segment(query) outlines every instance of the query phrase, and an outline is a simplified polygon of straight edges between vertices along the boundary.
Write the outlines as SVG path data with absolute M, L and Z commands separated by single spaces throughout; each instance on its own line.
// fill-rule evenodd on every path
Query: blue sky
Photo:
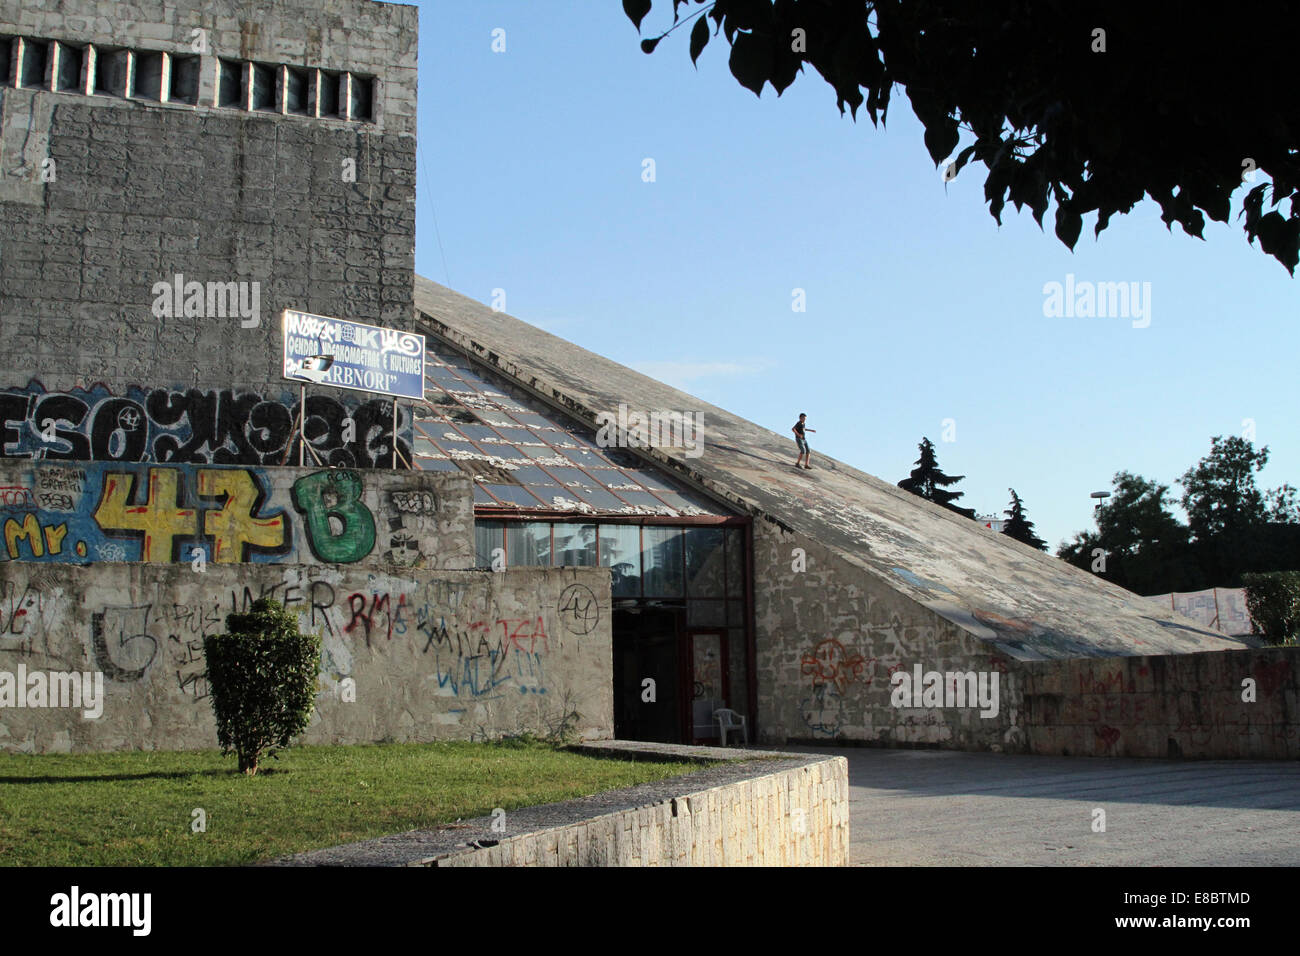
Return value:
M 906 97 L 896 90 L 886 129 L 840 116 L 832 89 L 815 73 L 803 73 L 779 100 L 769 86 L 759 100 L 730 76 L 723 37 L 712 40 L 693 69 L 682 29 L 646 56 L 618 0 L 429 0 L 420 6 L 419 168 L 416 263 L 418 273 L 485 303 L 501 288 L 508 313 L 782 433 L 806 410 L 814 455 L 823 452 L 891 482 L 908 476 L 923 434 L 935 441 L 944 471 L 966 475 L 963 504 L 984 513 L 1005 511 L 1013 486 L 1051 549 L 1091 523 L 1090 491 L 1108 489 L 1114 472 L 1125 469 L 1171 484 L 1209 450 L 1211 436 L 1241 434 L 1247 418 L 1271 456 L 1260 485 L 1300 484 L 1296 435 L 1297 279 L 1246 241 L 1236 218 L 1244 188 L 1234 197 L 1233 224 L 1207 224 L 1205 242 L 1166 229 L 1153 202 L 1145 202 L 1093 240 L 1090 219 L 1073 254 L 1028 215 L 1008 206 L 1000 228 L 983 203 L 983 165 L 973 164 L 947 185 L 933 166 Z M 1150 324 L 1136 329 L 1129 318 L 1045 317 L 1045 283 L 1081 281 L 1150 283 Z M 642 27 L 656 34 L 668 25 L 662 0 Z M 793 312 L 794 289 L 805 290 L 806 312 Z M 504 30 L 505 52 L 493 52 L 493 30 Z M 643 182 L 644 160 L 654 159 L 654 182 Z M 945 419 L 953 419 L 954 441 L 943 441 Z

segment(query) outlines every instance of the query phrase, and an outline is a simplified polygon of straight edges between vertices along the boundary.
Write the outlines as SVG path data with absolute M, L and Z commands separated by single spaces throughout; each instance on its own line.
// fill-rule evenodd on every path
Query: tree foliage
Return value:
M 1217 436 L 1211 440 L 1211 452 L 1183 474 L 1181 503 L 1189 518 L 1185 525 L 1172 512 L 1173 499 L 1168 486 L 1122 471 L 1114 476 L 1112 496 L 1095 510 L 1097 531 L 1079 533 L 1073 542 L 1061 546 L 1057 555 L 1075 565 L 1104 574 L 1107 579 L 1144 595 L 1240 586 L 1246 572 L 1286 571 L 1300 569 L 1300 509 L 1296 508 L 1296 492 L 1287 484 L 1266 493 L 1257 488 L 1256 475 L 1267 461 L 1268 447 L 1255 450 L 1252 443 L 1242 438 Z M 1098 549 L 1105 553 L 1104 572 L 1095 567 Z
M 971 519 L 975 518 L 975 510 L 958 507 L 953 503 L 965 493 L 944 490 L 950 486 L 960 481 L 966 476 L 948 476 L 942 472 L 937 463 L 937 457 L 933 443 L 926 436 L 918 446 L 921 456 L 915 463 L 918 467 L 912 470 L 909 477 L 898 482 L 899 487 Z
M 1011 496 L 1010 509 L 1005 512 L 1008 518 L 1003 527 L 1002 533 L 1030 546 L 1043 551 L 1047 550 L 1046 542 L 1034 533 L 1034 524 L 1026 518 L 1022 501 L 1014 489 L 1009 489 Z
M 1171 511 L 1173 503 L 1168 486 L 1122 470 L 1114 476 L 1112 495 L 1095 509 L 1097 531 L 1080 533 L 1073 544 L 1062 546 L 1057 555 L 1073 564 L 1090 570 L 1099 556 L 1093 553 L 1099 549 L 1104 553 L 1104 576 L 1113 582 L 1141 594 L 1155 594 L 1198 589 L 1199 573 L 1190 562 L 1188 530 Z
M 255 776 L 262 754 L 273 756 L 277 750 L 288 746 L 292 738 L 306 729 L 313 710 L 320 662 L 320 636 L 300 634 L 297 616 L 285 610 L 279 602 L 259 598 L 246 614 L 231 613 L 226 620 L 229 633 L 204 637 L 206 676 L 210 684 L 219 741 L 223 754 L 237 753 L 240 772 Z
M 1258 632 L 1271 644 L 1294 644 L 1300 641 L 1300 571 L 1246 574 L 1243 579 L 1249 613 Z
M 720 32 L 730 46 L 729 68 L 739 83 L 759 96 L 767 83 L 780 95 L 810 65 L 834 90 L 841 113 L 865 107 L 874 125 L 885 122 L 895 87 L 904 91 L 924 129 L 924 143 L 936 167 L 947 160 L 943 178 L 952 179 L 973 159 L 986 166 L 984 196 L 998 223 L 1007 202 L 1030 211 L 1039 225 L 1054 202 L 1054 233 L 1073 250 L 1087 215 L 1096 213 L 1095 236 L 1147 196 L 1160 206 L 1167 229 L 1176 222 L 1190 235 L 1202 237 L 1205 219 L 1228 223 L 1233 192 L 1248 187 L 1240 208 L 1247 238 L 1294 273 L 1300 252 L 1300 117 L 1289 95 L 1300 6 L 1269 7 L 1265 16 L 1237 7 L 1209 18 L 1168 3 L 1080 3 L 1074 0 L 720 0 L 671 0 L 673 24 L 640 44 L 648 54 L 671 32 L 690 23 L 689 54 L 693 63 Z M 640 32 L 654 4 L 649 0 L 624 0 L 624 10 Z

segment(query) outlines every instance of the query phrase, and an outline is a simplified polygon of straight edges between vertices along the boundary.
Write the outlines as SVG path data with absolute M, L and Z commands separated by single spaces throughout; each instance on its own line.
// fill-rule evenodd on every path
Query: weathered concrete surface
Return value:
M 835 757 L 607 741 L 582 746 L 581 751 L 624 758 L 730 761 L 684 776 L 551 804 L 513 810 L 506 814 L 503 833 L 492 830 L 493 817 L 481 817 L 426 831 L 414 831 L 274 860 L 271 865 L 395 866 L 841 866 L 847 863 L 850 837 L 847 810 L 847 762 Z
M 195 565 L 231 563 L 334 564 L 389 568 L 466 569 L 474 565 L 471 479 L 459 473 L 405 471 L 191 465 L 139 465 L 103 462 L 51 462 L 0 459 L 0 563 L 14 560 L 83 564 L 131 561 Z M 13 609 L 0 602 L 0 633 L 6 632 Z
M 1029 752 L 1093 756 L 1296 759 L 1300 754 L 1300 647 L 1285 647 L 1187 654 L 1041 662 L 1020 665 L 1022 719 Z
M 815 540 L 855 569 L 858 578 L 873 578 L 983 641 L 991 652 L 1022 660 L 1237 648 L 1243 646 L 1099 578 L 920 499 L 890 484 L 819 454 L 813 471 L 792 473 L 793 442 L 789 439 L 417 276 L 416 307 L 429 329 L 595 427 L 595 413 L 616 409 L 620 402 L 645 411 L 663 409 L 703 413 L 704 453 L 698 458 L 673 457 L 660 449 L 648 449 L 647 456 L 746 511 Z M 769 558 L 775 578 L 760 579 L 763 587 L 776 587 L 795 578 L 788 552 L 783 565 Z M 782 622 L 803 641 L 831 636 L 812 633 L 795 620 Z
M 106 564 L 90 567 L 13 562 L 0 565 L 0 593 L 22 595 L 23 611 L 0 635 L 0 672 L 102 672 L 106 699 L 101 717 L 87 719 L 80 708 L 0 708 L 0 749 L 25 752 L 210 748 L 217 744 L 202 647 L 203 636 L 225 630 L 225 615 L 261 596 L 274 597 L 299 614 L 304 629 L 322 634 L 323 648 L 316 713 L 303 743 L 349 743 L 458 739 L 526 732 L 550 734 L 566 721 L 584 738 L 610 737 L 613 719 L 609 570 L 596 568 L 516 569 L 500 572 L 345 569 L 337 566 L 210 565 L 200 574 L 187 565 Z
M 1292 762 L 1221 762 L 1049 757 L 865 748 L 787 747 L 782 749 L 841 756 L 848 760 L 853 864 L 881 866 L 1091 866 L 1258 866 L 1300 865 L 1300 764 Z M 1106 832 L 1093 832 L 1094 809 L 1104 809 Z
M 354 0 L 271 0 L 253 5 L 237 0 L 164 0 L 145 4 L 65 0 L 55 4 L 7 3 L 0 10 L 0 34 L 200 56 L 199 106 L 159 103 L 115 96 L 9 89 L 0 94 L 0 311 L 7 346 L 0 358 L 0 390 L 30 390 L 32 377 L 55 393 L 99 383 L 119 397 L 131 386 L 178 389 L 172 411 L 185 410 L 201 439 L 205 420 L 228 428 L 257 405 L 225 398 L 223 415 L 214 413 L 224 390 L 245 391 L 273 401 L 282 398 L 280 313 L 287 307 L 385 325 L 405 325 L 411 316 L 413 283 L 417 11 L 413 6 Z M 213 106 L 218 58 L 369 74 L 378 78 L 375 124 Z M 239 314 L 156 315 L 154 286 L 180 275 L 186 283 L 242 283 L 258 292 L 257 326 L 245 328 Z M 237 458 L 222 458 L 200 441 L 190 460 L 260 463 L 245 447 Z M 251 427 L 281 432 L 282 414 Z M 195 51 L 196 29 L 205 31 L 206 49 Z M 320 387 L 312 393 L 341 398 L 348 393 Z

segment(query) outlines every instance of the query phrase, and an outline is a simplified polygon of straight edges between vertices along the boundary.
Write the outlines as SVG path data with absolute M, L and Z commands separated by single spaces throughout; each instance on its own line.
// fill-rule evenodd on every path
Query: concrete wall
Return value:
M 1252 758 L 1297 759 L 1300 755 L 1300 648 L 1290 647 L 1173 655 L 1086 659 L 1025 665 L 1024 720 L 1029 750 L 1034 753 L 1134 757 Z M 1253 681 L 1253 702 L 1243 700 L 1247 680 Z
M 0 79 L 0 306 L 7 346 L 0 358 L 0 388 L 66 392 L 99 384 L 118 397 L 132 389 L 195 389 L 214 404 L 226 388 L 278 402 L 282 394 L 280 312 L 287 307 L 386 325 L 406 326 L 412 316 L 413 284 L 417 9 L 360 0 L 271 0 L 253 5 L 233 0 L 130 4 L 91 0 L 64 0 L 57 4 L 8 4 L 0 12 L 0 43 L 34 40 L 66 53 L 93 44 L 180 59 L 195 52 L 197 29 L 204 30 L 196 104 L 57 91 L 47 69 L 46 89 L 28 88 L 11 73 Z M 270 65 L 283 83 L 282 66 L 352 72 L 377 77 L 373 122 L 214 106 L 219 58 Z M 250 309 L 257 294 L 256 324 L 203 298 L 198 309 L 163 315 L 155 285 L 181 275 L 187 283 L 237 283 Z M 258 449 L 231 443 L 230 456 L 189 459 L 262 464 Z M 283 415 L 276 414 L 260 425 L 276 433 Z
M 193 565 L 238 563 L 335 564 L 433 569 L 473 567 L 473 518 L 469 478 L 459 473 L 192 465 L 127 465 L 103 462 L 21 462 L 0 460 L 0 561 L 88 564 L 137 561 Z M 6 615 L 0 610 L 0 632 Z
M 1021 714 L 1019 664 L 804 535 L 785 531 L 769 520 L 755 521 L 756 626 L 759 734 L 766 743 L 855 741 L 884 746 L 940 746 L 953 749 L 1019 751 L 1025 747 Z M 998 674 L 999 704 L 997 716 L 982 718 L 977 708 L 893 707 L 891 676 L 900 669 L 910 674 L 919 663 L 924 671 L 978 671 Z M 793 570 L 800 559 L 805 570 Z
M 848 767 L 845 758 L 836 757 L 695 792 L 650 805 L 503 839 L 497 846 L 480 849 L 469 848 L 442 855 L 426 864 L 440 867 L 463 866 L 846 866 L 849 858 Z
M 0 673 L 70 671 L 103 673 L 106 700 L 101 717 L 89 719 L 75 709 L 0 707 L 0 749 L 28 752 L 216 747 L 215 727 L 204 672 L 202 637 L 225 630 L 225 615 L 264 595 L 279 599 L 324 639 L 317 713 L 303 740 L 310 743 L 356 743 L 386 740 L 425 741 L 553 730 L 574 711 L 573 727 L 588 738 L 612 735 L 610 590 L 608 569 L 515 569 L 496 574 L 470 571 L 370 571 L 332 566 L 211 565 L 201 574 L 184 565 L 105 564 L 88 567 L 12 562 L 0 565 L 0 591 L 7 607 L 0 642 Z M 355 702 L 346 701 L 349 677 L 355 684 Z

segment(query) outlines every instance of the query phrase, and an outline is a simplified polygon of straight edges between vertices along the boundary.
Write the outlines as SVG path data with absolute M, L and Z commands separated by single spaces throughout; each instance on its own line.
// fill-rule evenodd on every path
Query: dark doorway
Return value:
M 614 718 L 616 739 L 677 743 L 683 742 L 681 676 L 680 633 L 681 611 L 643 608 L 638 610 L 615 609 L 613 613 L 613 660 L 615 679 Z M 645 684 L 646 679 L 653 679 L 653 700 L 645 699 L 650 695 Z

